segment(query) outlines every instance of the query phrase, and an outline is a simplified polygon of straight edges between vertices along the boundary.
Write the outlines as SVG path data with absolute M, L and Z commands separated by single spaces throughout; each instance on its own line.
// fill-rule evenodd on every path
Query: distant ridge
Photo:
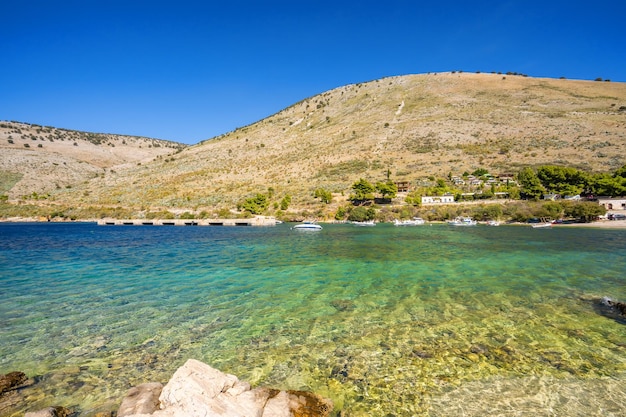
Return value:
M 14 121 L 0 121 L 0 171 L 4 179 L 0 183 L 0 194 L 6 193 L 13 198 L 51 193 L 58 189 L 73 186 L 104 174 L 107 169 L 123 169 L 124 165 L 152 159 L 157 156 L 184 149 L 186 145 L 168 141 L 136 136 L 84 132 L 74 130 Z

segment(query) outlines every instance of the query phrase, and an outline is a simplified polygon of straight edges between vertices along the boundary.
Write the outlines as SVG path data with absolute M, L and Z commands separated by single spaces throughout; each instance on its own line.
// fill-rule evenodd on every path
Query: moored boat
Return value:
M 553 223 L 549 219 L 543 218 L 541 218 L 539 223 L 533 223 L 531 224 L 532 228 L 551 228 Z
M 449 225 L 456 226 L 475 226 L 478 222 L 470 217 L 466 217 L 460 216 L 458 217 L 457 217 L 453 220 L 448 222 Z
M 307 221 L 303 222 L 293 226 L 291 229 L 296 230 L 317 231 L 322 230 L 322 226 L 317 224 L 313 222 L 305 222 Z
M 425 220 L 419 217 L 414 217 L 413 219 L 407 220 L 397 220 L 399 219 L 394 220 L 394 225 L 397 226 L 414 226 L 421 225 L 425 224 Z
M 356 226 L 369 227 L 376 226 L 376 223 L 372 220 L 368 221 L 360 221 L 362 222 L 357 221 L 353 221 L 352 224 Z

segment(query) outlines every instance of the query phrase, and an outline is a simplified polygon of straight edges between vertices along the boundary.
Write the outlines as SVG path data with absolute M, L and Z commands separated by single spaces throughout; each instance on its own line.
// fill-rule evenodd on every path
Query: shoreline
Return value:
M 49 221 L 44 219 L 31 217 L 11 217 L 9 218 L 0 218 L 0 223 L 89 223 L 104 224 L 106 220 L 100 219 L 53 220 Z M 588 223 L 563 223 L 553 224 L 553 227 L 577 227 L 590 228 L 613 229 L 626 229 L 626 220 L 599 220 Z M 197 223 L 202 225 L 212 223 L 212 225 L 216 225 L 220 223 L 224 224 L 224 220 L 208 220 L 204 219 L 200 220 L 188 219 L 190 220 L 175 220 L 179 223 L 192 222 Z M 158 223 L 162 220 L 133 219 L 128 222 L 132 221 L 138 225 L 150 223 Z M 251 219 L 232 219 L 227 222 L 230 226 L 232 221 L 233 225 L 237 223 L 249 223 Z M 526 226 L 531 225 L 528 223 L 506 223 L 503 225 L 520 226 Z M 433 221 L 427 223 L 434 224 L 445 224 L 445 221 Z M 118 224 L 122 224 L 125 220 L 111 220 L 111 222 Z M 320 221 L 317 223 L 325 223 L 334 224 L 339 223 L 332 221 L 328 222 Z M 262 222 L 261 225 L 270 225 Z M 484 222 L 479 222 L 479 224 L 484 224 Z
M 626 220 L 600 220 L 595 222 L 585 223 L 579 223 L 559 224 L 555 224 L 552 226 L 559 227 L 578 227 L 612 229 L 626 229 Z

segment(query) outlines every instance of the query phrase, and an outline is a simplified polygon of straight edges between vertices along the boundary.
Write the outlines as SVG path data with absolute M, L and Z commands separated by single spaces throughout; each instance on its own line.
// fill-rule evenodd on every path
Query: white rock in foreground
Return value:
M 118 413 L 118 417 L 268 417 L 328 417 L 333 407 L 332 402 L 313 393 L 300 391 L 283 391 L 267 388 L 251 388 L 249 384 L 241 381 L 234 375 L 226 374 L 199 361 L 191 359 L 175 372 L 160 394 L 158 404 L 154 403 L 154 410 L 147 410 L 144 404 L 149 403 L 137 387 L 130 390 Z M 154 390 L 149 390 L 145 395 L 154 395 Z

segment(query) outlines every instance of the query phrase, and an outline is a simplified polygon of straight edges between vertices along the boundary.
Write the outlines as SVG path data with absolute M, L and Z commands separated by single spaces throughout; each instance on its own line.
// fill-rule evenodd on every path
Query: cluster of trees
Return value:
M 244 200 L 237 205 L 238 210 L 256 215 L 264 214 L 270 206 L 272 198 L 274 197 L 274 189 L 269 186 L 267 194 L 258 193 L 253 197 Z M 284 211 L 288 209 L 292 199 L 290 195 L 286 193 L 280 200 L 273 203 L 274 209 Z
M 352 191 L 348 199 L 350 201 L 356 206 L 367 205 L 376 200 L 377 192 L 382 200 L 390 201 L 391 199 L 396 197 L 398 190 L 397 185 L 388 179 L 386 182 L 379 182 L 374 185 L 367 180 L 362 178 L 361 178 L 350 187 Z M 314 198 L 319 198 L 322 203 L 329 204 L 332 202 L 332 193 L 324 188 L 317 188 L 313 194 Z
M 612 173 L 603 173 L 593 174 L 570 167 L 552 166 L 542 166 L 534 170 L 528 167 L 523 169 L 518 173 L 517 178 L 520 188 L 520 194 L 523 199 L 536 200 L 549 193 L 573 196 L 577 195 L 586 196 L 596 196 L 600 195 L 614 197 L 626 195 L 626 164 Z
M 367 180 L 362 178 L 352 185 L 352 192 L 349 197 L 349 200 L 356 205 L 365 205 L 375 200 L 375 193 L 378 192 L 383 200 L 390 200 L 396 197 L 398 190 L 397 185 L 389 179 L 384 182 L 379 182 L 374 185 Z
M 515 222 L 526 222 L 532 219 L 546 218 L 551 219 L 577 219 L 583 222 L 588 222 L 594 220 L 599 216 L 605 214 L 605 208 L 594 202 L 561 200 L 559 201 L 518 201 L 504 205 L 500 204 L 460 205 L 446 205 L 424 208 L 416 208 L 414 213 L 430 221 L 451 219 L 457 216 L 469 216 L 481 221 L 492 220 L 509 220 Z
M 626 195 L 626 165 L 611 173 L 590 173 L 570 167 L 547 165 L 535 169 L 528 167 L 521 170 L 516 176 L 517 182 L 496 184 L 492 183 L 489 187 L 479 186 L 475 187 L 476 193 L 468 198 L 473 199 L 492 199 L 499 191 L 507 194 L 509 199 L 540 200 L 547 194 L 558 194 L 562 196 L 572 196 L 591 197 L 600 195 L 613 197 Z M 467 198 L 460 189 L 451 182 L 440 178 L 431 177 L 432 186 L 418 188 L 410 192 L 405 199 L 407 203 L 416 206 L 420 204 L 421 197 L 425 195 L 438 195 L 453 194 L 456 202 Z M 478 169 L 471 174 L 484 180 L 494 178 L 484 169 Z
M 511 199 L 520 199 L 534 201 L 540 200 L 547 194 L 594 196 L 600 195 L 613 196 L 626 195 L 626 165 L 612 173 L 594 174 L 569 167 L 546 165 L 535 169 L 528 167 L 521 170 L 517 176 L 517 184 L 492 185 L 487 189 L 481 190 L 480 198 L 493 197 L 496 191 L 506 191 Z M 589 221 L 604 213 L 604 208 L 595 203 L 564 201 L 547 201 L 534 206 L 530 205 L 523 206 L 533 208 L 504 213 L 500 205 L 480 205 L 470 215 L 479 219 L 495 219 L 503 217 L 518 221 L 525 221 L 532 217 L 563 218 L 575 218 L 585 221 Z M 380 208 L 371 203 L 389 202 L 398 195 L 397 185 L 389 179 L 389 174 L 386 181 L 374 183 L 362 178 L 352 184 L 348 201 L 352 204 L 339 207 L 334 215 L 339 220 L 365 221 L 375 219 L 384 220 Z M 461 196 L 461 192 L 450 180 L 431 178 L 432 185 L 412 191 L 404 200 L 414 210 L 419 210 L 422 195 L 443 195 L 447 193 L 456 194 L 456 201 Z M 265 214 L 272 204 L 273 188 L 269 188 L 267 194 L 258 194 L 241 202 L 238 206 L 239 210 L 252 214 Z M 332 204 L 333 196 L 331 192 L 323 188 L 319 188 L 314 191 L 312 196 L 325 204 Z M 291 203 L 291 197 L 285 194 L 280 201 L 275 200 L 273 204 L 274 210 L 286 211 Z M 480 169 L 471 174 L 477 177 L 492 178 L 486 170 Z M 447 213 L 434 213 L 431 208 L 430 213 L 434 216 L 433 220 L 446 220 Z

